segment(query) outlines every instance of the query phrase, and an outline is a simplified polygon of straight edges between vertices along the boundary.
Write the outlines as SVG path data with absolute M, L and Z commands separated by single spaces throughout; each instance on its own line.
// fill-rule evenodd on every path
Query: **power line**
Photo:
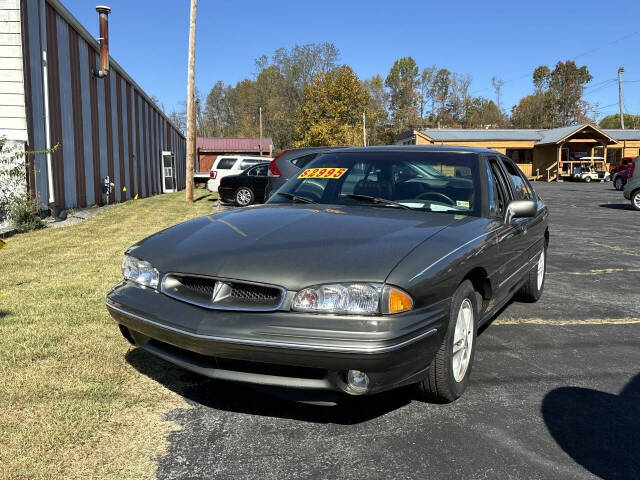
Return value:
M 571 58 L 571 60 L 594 53 L 601 50 L 606 47 L 620 42 L 636 35 L 640 34 L 640 31 L 635 31 L 628 34 L 622 36 L 610 42 L 585 52 L 583 52 Z M 505 80 L 503 84 L 506 84 L 532 76 L 535 70 L 533 70 L 528 73 L 520 76 L 516 78 Z M 481 89 L 475 90 L 469 93 L 472 95 L 486 91 L 491 89 L 493 87 L 487 87 Z

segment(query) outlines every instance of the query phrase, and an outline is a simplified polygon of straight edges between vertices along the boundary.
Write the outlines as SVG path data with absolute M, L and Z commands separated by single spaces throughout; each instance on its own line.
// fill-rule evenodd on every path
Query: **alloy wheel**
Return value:
M 636 210 L 640 210 L 640 192 L 638 192 L 634 194 L 632 198 L 633 204 Z
M 461 304 L 457 317 L 453 339 L 452 361 L 453 363 L 453 375 L 456 382 L 460 383 L 465 377 L 469 364 L 473 345 L 474 325 L 474 318 L 473 305 L 469 299 L 465 298 Z
M 250 204 L 252 195 L 250 191 L 249 190 L 245 188 L 240 188 L 236 194 L 236 199 L 239 205 L 244 206 L 246 206 Z

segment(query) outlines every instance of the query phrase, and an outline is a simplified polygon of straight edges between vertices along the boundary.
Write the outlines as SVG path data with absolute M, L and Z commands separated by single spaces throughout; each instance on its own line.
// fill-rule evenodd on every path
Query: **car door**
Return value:
M 247 172 L 248 181 L 254 193 L 256 200 L 260 201 L 264 201 L 265 190 L 268 182 L 268 164 L 266 163 L 264 164 L 256 165 Z
M 518 218 L 512 219 L 509 226 L 513 229 L 511 234 L 504 244 L 504 248 L 508 250 L 510 259 L 504 272 L 502 282 L 504 287 L 510 290 L 520 280 L 533 259 L 537 254 L 537 238 L 541 236 L 539 231 L 542 226 L 541 219 L 537 216 L 530 218 Z M 533 190 L 524 176 L 510 158 L 500 156 L 499 162 L 509 187 L 511 200 L 528 200 L 537 201 Z
M 511 188 L 505 171 L 498 156 L 488 156 L 486 165 L 488 185 L 488 216 L 493 219 L 494 232 L 498 246 L 497 253 L 493 252 L 491 269 L 492 285 L 494 293 L 494 300 L 498 303 L 510 293 L 510 275 L 513 270 L 518 268 L 517 264 L 518 252 L 518 241 L 517 237 L 519 234 L 517 226 L 512 223 L 506 224 L 504 220 L 507 206 L 512 199 Z

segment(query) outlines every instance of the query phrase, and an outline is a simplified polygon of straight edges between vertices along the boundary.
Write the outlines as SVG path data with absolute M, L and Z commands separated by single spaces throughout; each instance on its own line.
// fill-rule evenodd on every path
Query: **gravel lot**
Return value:
M 511 303 L 480 336 L 470 388 L 460 400 L 450 405 L 425 404 L 412 399 L 410 391 L 400 391 L 335 407 L 320 407 L 295 403 L 240 385 L 211 381 L 170 366 L 137 349 L 130 352 L 127 359 L 138 370 L 186 396 L 193 408 L 170 411 L 167 418 L 183 428 L 169 437 L 168 455 L 158 459 L 160 478 L 498 478 L 640 478 L 640 256 L 640 217 L 610 184 L 540 183 L 535 185 L 551 209 L 551 236 L 547 281 L 543 298 L 536 305 Z

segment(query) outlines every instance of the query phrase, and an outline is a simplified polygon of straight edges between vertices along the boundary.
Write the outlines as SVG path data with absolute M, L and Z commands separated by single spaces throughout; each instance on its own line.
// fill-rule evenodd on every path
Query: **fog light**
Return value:
M 350 388 L 356 393 L 364 393 L 368 388 L 370 380 L 367 374 L 363 372 L 356 370 L 349 370 L 347 373 L 347 383 Z

